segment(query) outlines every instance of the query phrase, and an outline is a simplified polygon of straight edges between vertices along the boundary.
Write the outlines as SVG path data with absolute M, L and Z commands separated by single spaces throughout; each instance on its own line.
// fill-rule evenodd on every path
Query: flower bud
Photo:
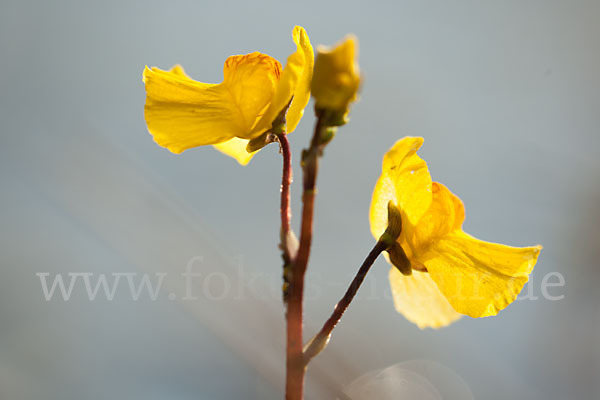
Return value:
M 318 46 L 311 88 L 312 95 L 315 99 L 315 108 L 331 111 L 341 116 L 339 125 L 343 125 L 346 121 L 349 104 L 356 99 L 360 84 L 360 77 L 359 68 L 355 58 L 357 43 L 355 36 L 349 35 L 344 41 L 332 49 L 322 46 Z

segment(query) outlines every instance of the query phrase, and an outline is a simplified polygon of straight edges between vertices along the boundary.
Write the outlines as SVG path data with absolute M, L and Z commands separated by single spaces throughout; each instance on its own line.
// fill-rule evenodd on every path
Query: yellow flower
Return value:
M 402 212 L 402 232 L 397 241 L 410 260 L 413 270 L 411 275 L 403 276 L 395 266 L 390 269 L 390 281 L 396 310 L 421 328 L 430 327 L 438 328 L 450 324 L 463 314 L 473 317 L 483 317 L 495 315 L 513 302 L 527 281 L 532 271 L 542 247 L 538 246 L 517 248 L 478 240 L 462 231 L 462 226 L 465 216 L 463 202 L 443 185 L 432 181 L 426 163 L 416 153 L 423 143 L 423 138 L 405 137 L 397 142 L 384 156 L 382 174 L 375 187 L 370 210 L 371 233 L 378 239 L 387 228 L 388 202 L 392 201 Z
M 230 57 L 225 61 L 223 82 L 215 84 L 197 82 L 188 77 L 181 66 L 177 65 L 169 71 L 146 67 L 143 76 L 147 94 L 145 108 L 145 117 L 148 128 L 156 143 L 176 154 L 190 148 L 206 145 L 214 145 L 219 150 L 233 157 L 242 165 L 247 164 L 255 153 L 247 153 L 246 148 L 248 141 L 271 129 L 273 122 L 293 97 L 287 113 L 287 133 L 293 132 L 299 122 L 310 97 L 310 85 L 314 63 L 314 53 L 305 29 L 296 25 L 291 36 L 297 48 L 288 58 L 284 69 L 276 59 L 258 52 Z
M 315 99 L 315 108 L 337 111 L 347 115 L 349 104 L 357 98 L 357 93 L 360 86 L 360 75 L 358 65 L 356 61 L 357 45 L 357 41 L 355 37 L 350 35 L 344 41 L 332 49 L 322 46 L 318 46 L 313 79 L 311 86 L 312 94 Z

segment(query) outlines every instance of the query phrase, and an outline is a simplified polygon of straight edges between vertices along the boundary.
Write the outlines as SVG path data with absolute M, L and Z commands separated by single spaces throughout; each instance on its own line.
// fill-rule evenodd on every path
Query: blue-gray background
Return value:
M 412 359 L 428 359 L 449 367 L 467 383 L 476 399 L 597 399 L 600 395 L 599 229 L 600 223 L 600 29 L 599 1 L 342 1 L 265 2 L 167 1 L 1 1 L 0 6 L 0 227 L 0 399 L 281 399 L 283 315 L 279 297 L 280 261 L 277 243 L 280 158 L 274 146 L 266 148 L 245 168 L 210 148 L 193 149 L 177 157 L 154 144 L 144 125 L 142 72 L 145 64 L 167 68 L 180 62 L 192 77 L 207 82 L 220 82 L 226 56 L 260 50 L 283 61 L 294 48 L 289 37 L 294 24 L 304 25 L 314 44 L 333 44 L 351 31 L 360 39 L 360 65 L 366 79 L 361 98 L 352 111 L 352 120 L 328 147 L 322 164 L 307 307 L 307 331 L 312 333 L 329 312 L 372 244 L 366 212 L 384 151 L 403 135 L 425 136 L 423 155 L 435 179 L 446 183 L 467 204 L 466 230 L 479 238 L 516 245 L 545 245 L 528 287 L 539 300 L 520 300 L 495 318 L 476 320 L 464 318 L 447 329 L 421 331 L 394 311 L 387 282 L 387 264 L 381 259 L 337 330 L 332 343 L 310 371 L 307 382 L 310 398 L 331 398 L 338 389 L 368 371 Z M 65 274 L 70 272 L 170 274 L 158 300 L 132 300 L 123 284 L 113 301 L 89 301 L 79 286 L 70 301 L 44 299 L 38 273 Z M 309 108 L 298 129 L 291 136 L 297 177 L 293 187 L 295 215 L 299 215 L 299 151 L 308 141 L 313 119 Z M 181 272 L 193 257 L 204 257 L 193 268 L 203 276 L 193 281 L 198 301 L 169 301 L 167 293 L 182 294 Z M 561 301 L 545 301 L 540 288 L 545 275 L 552 272 L 563 274 L 566 285 L 549 289 L 552 295 L 565 295 Z

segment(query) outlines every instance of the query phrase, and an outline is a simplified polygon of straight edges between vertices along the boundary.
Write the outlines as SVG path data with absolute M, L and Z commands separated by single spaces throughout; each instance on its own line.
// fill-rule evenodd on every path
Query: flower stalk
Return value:
M 281 219 L 281 228 L 282 244 L 284 244 L 287 236 L 291 230 L 290 225 L 291 216 L 290 197 L 290 187 L 292 180 L 291 153 L 289 143 L 285 133 L 277 134 L 278 142 L 279 140 L 283 160 L 280 209 Z M 284 252 L 287 250 L 285 247 Z
M 288 291 L 287 314 L 286 400 L 299 400 L 303 399 L 304 378 L 306 365 L 303 352 L 303 306 L 304 280 L 311 249 L 313 228 L 314 205 L 316 193 L 316 183 L 319 166 L 319 159 L 327 142 L 323 138 L 329 137 L 325 112 L 317 111 L 317 119 L 312 140 L 309 148 L 304 150 L 302 158 L 303 174 L 303 191 L 302 200 L 303 204 L 300 241 L 298 252 L 292 264 Z
M 304 359 L 306 365 L 328 345 L 333 330 L 354 298 L 371 267 L 380 254 L 384 251 L 389 251 L 390 248 L 397 244 L 396 241 L 400 235 L 402 230 L 401 210 L 390 201 L 388 204 L 388 226 L 362 264 L 353 280 L 343 296 L 334 308 L 334 311 L 318 333 L 308 342 L 304 349 Z
M 333 312 L 321 329 L 306 345 L 304 351 L 304 361 L 306 365 L 328 345 L 333 330 L 354 298 L 371 267 L 380 254 L 387 249 L 388 245 L 385 241 L 379 240 L 375 245 L 366 258 L 360 268 L 347 290 L 343 296 L 334 308 Z
M 282 252 L 283 266 L 283 297 L 284 303 L 287 303 L 289 291 L 292 264 L 298 249 L 298 241 L 291 227 L 290 187 L 292 182 L 292 177 L 291 154 L 289 143 L 285 131 L 276 135 L 279 142 L 283 161 L 281 190 L 280 213 L 281 220 L 280 237 L 280 248 Z

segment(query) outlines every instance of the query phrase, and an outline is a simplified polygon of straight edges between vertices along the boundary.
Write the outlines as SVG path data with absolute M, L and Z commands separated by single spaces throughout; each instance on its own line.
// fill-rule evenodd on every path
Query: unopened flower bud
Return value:
M 356 100 L 361 81 L 359 68 L 355 58 L 357 43 L 355 36 L 349 35 L 344 41 L 332 49 L 322 46 L 318 46 L 311 88 L 311 92 L 315 100 L 315 108 L 332 112 L 338 118 L 334 118 L 336 125 L 346 124 L 349 104 Z

